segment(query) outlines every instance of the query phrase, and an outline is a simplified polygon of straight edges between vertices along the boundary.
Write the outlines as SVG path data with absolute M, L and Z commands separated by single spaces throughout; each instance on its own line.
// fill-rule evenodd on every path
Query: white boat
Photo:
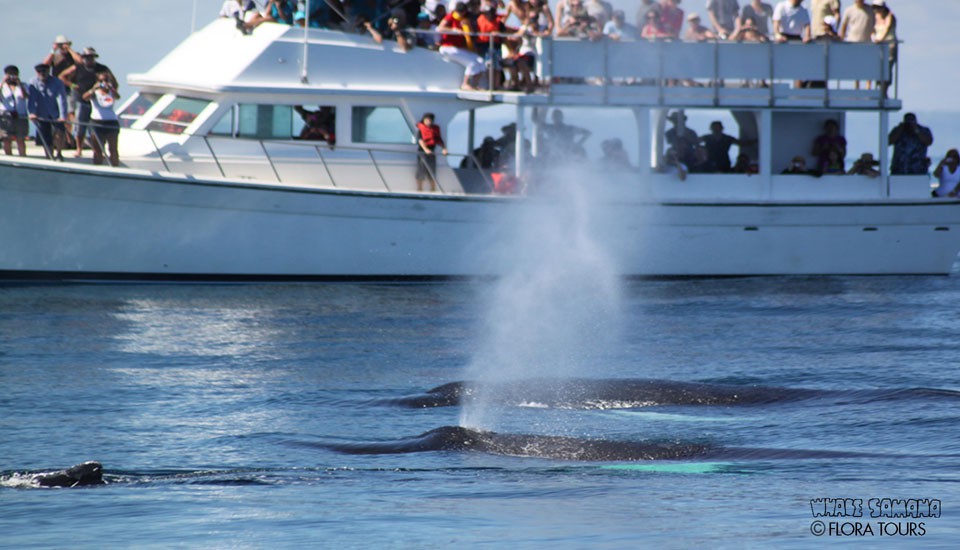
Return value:
M 894 81 L 886 44 L 767 44 L 542 40 L 538 75 L 549 88 L 532 94 L 458 90 L 463 69 L 422 48 L 404 52 L 393 43 L 378 44 L 367 36 L 265 23 L 248 36 L 239 33 L 231 20 L 219 20 L 196 32 L 148 72 L 127 79 L 139 91 L 122 107 L 121 168 L 0 156 L 0 276 L 9 280 L 259 280 L 408 279 L 499 275 L 504 265 L 490 259 L 516 236 L 503 228 L 505 217 L 548 206 L 552 199 L 534 191 L 512 195 L 491 194 L 490 175 L 468 152 L 474 147 L 474 122 L 493 107 L 511 106 L 519 135 L 532 138 L 532 158 L 517 139 L 514 168 L 522 180 L 553 178 L 566 168 L 530 173 L 540 148 L 539 114 L 552 107 L 609 109 L 622 114 L 625 125 L 636 126 L 638 168 L 608 173 L 592 193 L 600 207 L 598 236 L 623 276 L 817 275 L 834 274 L 948 274 L 960 248 L 960 209 L 955 201 L 931 198 L 929 176 L 889 176 L 889 113 L 901 109 L 901 101 L 853 81 Z M 661 157 L 666 114 L 679 108 L 733 112 L 741 139 L 756 139 L 757 174 L 692 174 L 684 181 L 658 171 L 645 159 Z M 791 176 L 778 173 L 799 150 L 805 152 L 828 118 L 844 125 L 848 112 L 875 113 L 881 176 Z M 457 117 L 469 120 L 465 169 L 440 161 L 436 174 L 438 192 L 418 192 L 413 184 L 417 158 L 412 129 L 421 114 L 430 110 L 444 129 Z M 297 139 L 295 105 L 327 106 L 335 109 L 337 145 Z M 825 88 L 797 88 L 795 80 L 828 82 Z

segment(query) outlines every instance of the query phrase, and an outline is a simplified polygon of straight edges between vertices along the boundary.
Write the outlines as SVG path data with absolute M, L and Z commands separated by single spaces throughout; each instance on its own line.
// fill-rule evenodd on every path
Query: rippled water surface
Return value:
M 811 533 L 816 521 L 873 524 L 874 536 L 825 537 L 878 544 L 875 518 L 813 518 L 810 500 L 823 497 L 940 499 L 942 517 L 888 520 L 900 525 L 924 522 L 924 534 L 884 536 L 887 545 L 954 548 L 960 545 L 960 401 L 948 395 L 909 395 L 882 399 L 862 398 L 850 390 L 929 388 L 960 390 L 960 278 L 752 278 L 631 282 L 620 291 L 619 333 L 557 374 L 587 378 L 642 378 L 832 390 L 828 397 L 759 405 L 662 405 L 628 408 L 564 408 L 500 405 L 493 427 L 499 432 L 638 442 L 693 442 L 718 447 L 845 452 L 834 458 L 777 458 L 761 453 L 743 459 L 634 462 L 585 462 L 456 450 L 380 455 L 343 455 L 327 445 L 408 439 L 432 429 L 461 423 L 460 407 L 409 409 L 391 402 L 464 377 L 477 358 L 501 356 L 483 346 L 507 345 L 485 337 L 486 302 L 494 283 L 408 285 L 56 286 L 0 287 L 0 546 L 10 548 L 199 547 L 264 548 L 287 547 L 426 548 L 485 543 L 494 547 L 608 548 L 665 547 L 810 547 L 823 541 Z M 88 460 L 102 461 L 108 486 L 36 490 L 16 481 Z M 549 328 L 556 318 L 525 319 Z M 537 365 L 536 376 L 550 376 L 549 365 Z

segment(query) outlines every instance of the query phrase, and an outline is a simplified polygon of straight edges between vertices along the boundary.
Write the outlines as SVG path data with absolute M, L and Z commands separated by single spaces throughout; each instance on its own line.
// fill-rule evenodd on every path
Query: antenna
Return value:
M 191 34 L 195 33 L 196 28 L 197 12 L 197 0 L 193 0 L 192 16 L 191 23 Z
M 305 18 L 304 21 L 304 48 L 302 68 L 301 81 L 302 84 L 309 84 L 308 73 L 308 55 L 309 51 L 308 42 L 308 35 L 310 23 L 310 0 L 305 0 L 304 13 Z

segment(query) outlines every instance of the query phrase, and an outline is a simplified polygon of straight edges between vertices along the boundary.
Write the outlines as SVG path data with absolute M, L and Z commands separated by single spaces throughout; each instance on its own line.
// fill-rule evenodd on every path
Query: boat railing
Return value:
M 691 42 L 670 39 L 612 40 L 604 37 L 597 40 L 537 36 L 537 58 L 534 72 L 543 92 L 580 102 L 623 104 L 723 106 L 730 105 L 857 108 L 897 107 L 898 103 L 899 81 L 894 55 L 898 42 L 854 43 L 823 41 L 804 43 L 760 43 L 714 40 Z M 494 43 L 518 38 L 516 34 L 494 33 L 471 33 L 415 29 L 417 35 L 462 34 Z M 494 72 L 501 69 L 487 55 L 487 92 L 496 92 Z
M 417 152 L 413 143 L 408 147 L 366 147 L 335 145 L 322 141 L 294 140 L 273 140 L 210 135 L 172 134 L 158 130 L 122 128 L 123 140 L 122 161 L 126 166 L 193 177 L 208 177 L 254 181 L 269 181 L 291 186 L 404 192 L 415 190 L 415 171 L 420 163 L 442 194 L 491 193 L 494 188 L 491 169 L 485 168 L 472 153 L 451 153 L 447 156 L 454 161 L 455 168 L 448 162 L 438 162 L 435 172 Z M 103 149 L 96 132 L 91 132 L 91 137 Z M 101 127 L 95 120 L 85 124 L 92 128 Z M 37 119 L 41 122 L 55 122 L 45 119 Z

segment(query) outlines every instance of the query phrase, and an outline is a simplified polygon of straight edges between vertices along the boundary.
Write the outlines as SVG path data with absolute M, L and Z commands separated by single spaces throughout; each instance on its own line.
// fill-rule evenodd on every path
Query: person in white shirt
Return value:
M 109 159 L 110 165 L 115 167 L 119 166 L 118 138 L 119 132 L 119 119 L 114 109 L 116 102 L 120 96 L 113 84 L 111 76 L 108 72 L 101 72 L 96 75 L 97 79 L 94 87 L 82 94 L 83 99 L 90 102 L 92 108 L 91 117 L 94 135 L 93 146 L 93 162 L 97 165 L 103 164 L 104 158 L 104 150 L 109 148 Z
M 796 41 L 809 42 L 811 38 L 811 19 L 808 10 L 802 6 L 802 0 L 784 0 L 776 6 L 773 14 L 774 32 L 778 42 Z
M 19 77 L 19 69 L 12 64 L 4 68 L 4 78 L 0 84 L 0 141 L 2 141 L 4 153 L 8 155 L 12 155 L 12 143 L 16 141 L 19 156 L 26 156 L 26 145 L 25 140 L 29 132 L 28 105 L 29 93 Z

